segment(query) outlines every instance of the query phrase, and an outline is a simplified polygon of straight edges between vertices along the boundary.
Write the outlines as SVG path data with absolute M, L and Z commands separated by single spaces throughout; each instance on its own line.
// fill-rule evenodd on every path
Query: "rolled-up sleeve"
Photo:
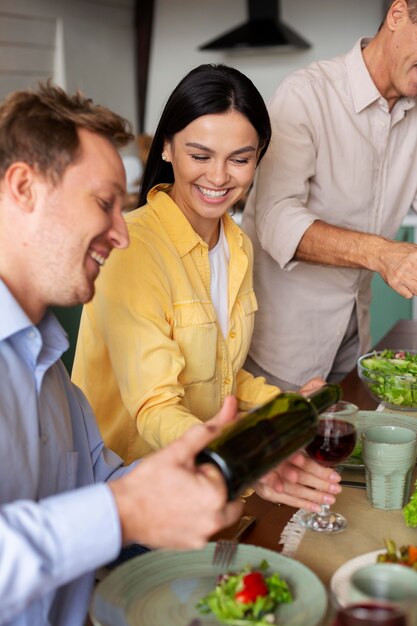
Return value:
M 294 255 L 300 240 L 307 229 L 319 217 L 306 207 L 309 196 L 309 179 L 315 174 L 316 152 L 316 138 L 313 132 L 314 124 L 311 118 L 311 106 L 305 89 L 300 88 L 286 81 L 278 90 L 270 106 L 272 125 L 272 141 L 264 158 L 260 165 L 254 190 L 254 197 L 250 200 L 256 204 L 256 225 L 257 235 L 263 249 L 269 253 L 282 268 L 287 267 Z

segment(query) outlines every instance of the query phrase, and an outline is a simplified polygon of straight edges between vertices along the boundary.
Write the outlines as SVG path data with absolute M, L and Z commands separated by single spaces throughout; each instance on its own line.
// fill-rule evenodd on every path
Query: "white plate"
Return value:
M 348 561 L 338 568 L 331 578 L 331 582 L 330 584 L 331 590 L 340 604 L 340 605 L 345 606 L 348 601 L 349 587 L 350 579 L 354 572 L 366 566 L 376 563 L 378 555 L 387 552 L 383 549 L 363 554 Z
M 92 601 L 90 615 L 95 626 L 192 626 L 216 626 L 220 623 L 213 617 L 199 615 L 196 605 L 199 600 L 214 588 L 218 574 L 222 572 L 222 567 L 211 565 L 215 543 L 209 543 L 203 550 L 186 552 L 156 551 L 134 558 L 117 568 L 97 585 Z M 287 581 L 293 593 L 294 601 L 279 608 L 277 612 L 279 626 L 315 626 L 321 622 L 326 609 L 327 600 L 324 586 L 312 571 L 297 561 L 283 556 L 279 553 L 251 545 L 240 544 L 230 570 L 235 571 L 249 564 L 256 566 L 265 558 L 268 562 L 271 570 L 276 571 Z

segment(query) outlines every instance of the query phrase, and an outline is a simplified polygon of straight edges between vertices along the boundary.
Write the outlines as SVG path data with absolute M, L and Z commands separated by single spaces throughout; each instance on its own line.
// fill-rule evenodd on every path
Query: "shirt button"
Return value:
M 47 443 L 49 439 L 48 435 L 42 435 L 41 437 L 41 441 L 44 445 L 45 444 Z
M 28 334 L 29 338 L 32 339 L 36 338 L 36 332 L 34 330 L 30 330 Z
M 228 385 L 231 383 L 231 379 L 230 378 L 226 378 L 224 382 L 227 386 Z
M 231 331 L 229 335 L 230 338 L 232 339 L 236 338 L 236 333 L 235 331 Z

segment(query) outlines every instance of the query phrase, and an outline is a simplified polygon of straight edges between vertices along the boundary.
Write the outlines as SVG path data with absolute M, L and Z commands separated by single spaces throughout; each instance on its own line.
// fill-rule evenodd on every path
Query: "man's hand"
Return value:
M 380 266 L 378 270 L 381 276 L 387 284 L 405 298 L 410 298 L 417 294 L 417 245 L 410 243 L 387 240 L 385 246 L 381 248 L 380 261 Z
M 317 219 L 305 232 L 299 243 L 294 258 L 300 261 L 325 265 L 359 269 L 364 268 L 377 272 L 390 287 L 407 299 L 417 294 L 417 245 L 413 243 L 396 241 L 378 235 L 350 230 L 325 223 Z
M 122 530 L 123 543 L 136 542 L 155 547 L 182 549 L 201 548 L 214 533 L 236 521 L 241 511 L 241 502 L 227 503 L 227 491 L 223 478 L 215 467 L 210 464 L 196 466 L 194 461 L 196 454 L 218 435 L 224 426 L 236 417 L 236 399 L 229 397 L 216 417 L 206 423 L 193 427 L 180 438 L 162 450 L 145 457 L 134 470 L 122 478 L 109 483 L 117 504 Z
M 298 508 L 304 508 L 311 511 L 319 511 L 321 504 L 333 504 L 335 500 L 334 495 L 341 491 L 339 474 L 330 468 L 324 468 L 306 456 L 302 452 L 298 452 L 270 472 L 255 485 L 255 492 L 263 498 L 273 502 L 285 504 Z

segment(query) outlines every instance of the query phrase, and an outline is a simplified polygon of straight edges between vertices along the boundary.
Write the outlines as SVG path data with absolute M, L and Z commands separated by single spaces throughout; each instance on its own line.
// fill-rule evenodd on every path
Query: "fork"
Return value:
M 217 540 L 213 555 L 212 564 L 225 568 L 229 566 L 235 554 L 238 544 L 238 540 L 248 528 L 254 524 L 256 520 L 256 517 L 251 515 L 243 515 L 240 520 L 235 533 L 231 539 L 225 540 Z

